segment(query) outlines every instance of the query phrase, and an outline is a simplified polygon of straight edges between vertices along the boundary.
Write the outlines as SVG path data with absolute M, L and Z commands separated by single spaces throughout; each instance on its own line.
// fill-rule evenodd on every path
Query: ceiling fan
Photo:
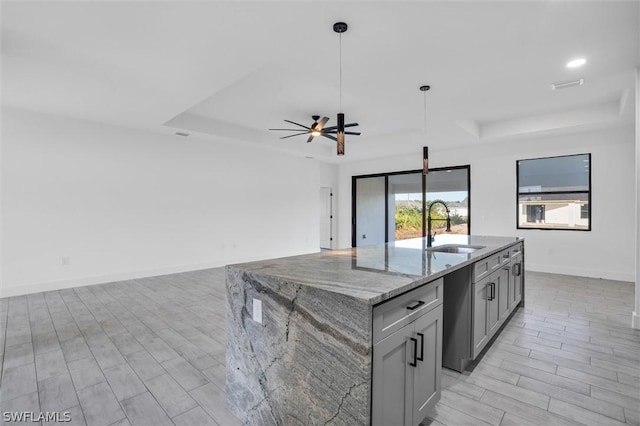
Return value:
M 288 120 L 284 120 L 284 121 L 301 127 L 297 129 L 268 129 L 274 131 L 289 131 L 300 132 L 294 134 L 282 137 L 279 139 L 283 139 L 306 134 L 310 135 L 306 142 L 308 143 L 318 136 L 323 136 L 332 140 L 337 141 L 337 137 L 332 135 L 338 133 L 338 126 L 323 127 L 329 121 L 329 117 L 323 117 L 321 120 L 319 115 L 313 115 L 312 118 L 315 122 L 309 126 L 308 126 Z M 358 126 L 358 123 L 351 123 L 347 124 L 344 124 L 344 128 Z M 360 132 L 344 132 L 345 134 L 354 135 L 360 135 Z

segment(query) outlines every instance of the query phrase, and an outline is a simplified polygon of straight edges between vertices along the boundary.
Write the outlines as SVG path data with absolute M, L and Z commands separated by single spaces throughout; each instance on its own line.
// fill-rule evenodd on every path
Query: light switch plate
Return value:
M 254 298 L 253 301 L 253 320 L 259 323 L 260 324 L 262 324 L 262 301 Z

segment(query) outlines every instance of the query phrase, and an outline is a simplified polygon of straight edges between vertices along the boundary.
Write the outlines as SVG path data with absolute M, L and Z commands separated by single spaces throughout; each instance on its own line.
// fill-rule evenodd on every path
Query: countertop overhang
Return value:
M 506 237 L 467 235 L 437 235 L 432 247 L 453 244 L 480 246 L 485 247 L 470 253 L 451 253 L 427 251 L 427 238 L 417 238 L 361 247 L 326 251 L 316 253 L 230 265 L 226 268 L 241 270 L 245 273 L 267 275 L 282 280 L 337 293 L 364 301 L 371 305 L 375 305 L 482 259 L 523 240 L 519 237 Z

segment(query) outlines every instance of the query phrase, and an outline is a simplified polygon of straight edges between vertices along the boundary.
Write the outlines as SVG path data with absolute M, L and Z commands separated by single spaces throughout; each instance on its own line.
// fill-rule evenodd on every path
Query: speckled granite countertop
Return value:
M 318 253 L 230 265 L 226 268 L 235 268 L 337 293 L 363 300 L 372 305 L 376 304 L 454 271 L 517 243 L 524 240 L 518 237 L 473 236 L 461 235 L 437 235 L 433 247 L 450 244 L 459 244 L 485 247 L 469 253 L 426 252 L 426 239 L 418 238 L 377 245 L 329 251 Z

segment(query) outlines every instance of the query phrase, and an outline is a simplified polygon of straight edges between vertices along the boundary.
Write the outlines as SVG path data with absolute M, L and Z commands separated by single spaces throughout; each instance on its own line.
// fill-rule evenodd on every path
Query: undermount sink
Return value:
M 432 252 L 457 253 L 472 253 L 477 250 L 485 248 L 485 246 L 462 245 L 460 244 L 448 244 L 440 246 L 430 247 L 425 250 Z

